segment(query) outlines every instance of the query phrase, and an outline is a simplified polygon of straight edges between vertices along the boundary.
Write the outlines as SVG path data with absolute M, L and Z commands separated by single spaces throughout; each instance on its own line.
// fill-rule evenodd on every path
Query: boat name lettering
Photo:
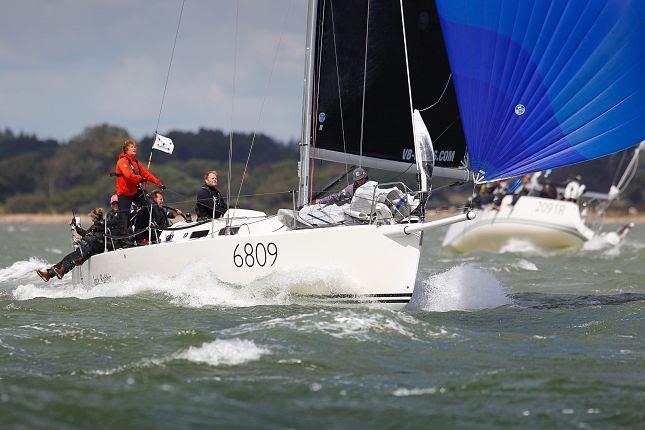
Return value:
M 540 213 L 544 213 L 556 215 L 563 215 L 565 211 L 565 206 L 561 204 L 554 202 L 538 202 L 537 209 L 536 207 L 536 212 Z
M 93 280 L 94 285 L 98 285 L 107 283 L 111 281 L 111 274 L 107 273 L 100 273 L 96 275 L 94 275 Z
M 237 244 L 233 252 L 233 261 L 236 267 L 241 267 L 245 266 L 249 267 L 253 267 L 257 264 L 258 266 L 263 267 L 268 264 L 272 267 L 275 263 L 278 255 L 278 250 L 277 246 L 273 241 L 266 244 L 259 242 L 255 245 L 251 243 Z

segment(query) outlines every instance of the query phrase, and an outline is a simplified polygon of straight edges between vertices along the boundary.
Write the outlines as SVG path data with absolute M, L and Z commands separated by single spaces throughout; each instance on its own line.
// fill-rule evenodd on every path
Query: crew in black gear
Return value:
M 228 207 L 225 199 L 216 187 L 217 183 L 217 173 L 214 171 L 210 171 L 205 174 L 204 178 L 205 184 L 202 186 L 197 195 L 196 200 L 195 212 L 199 221 L 213 218 L 213 206 L 214 208 L 214 218 L 220 218 L 227 211 Z
M 76 233 L 82 237 L 77 248 L 72 252 L 68 254 L 57 264 L 45 270 L 40 269 L 36 273 L 46 282 L 51 278 L 55 276 L 61 279 L 67 273 L 72 270 L 75 266 L 79 266 L 92 256 L 104 252 L 104 237 L 105 225 L 103 217 L 103 210 L 100 208 L 95 208 L 90 214 L 93 224 L 86 230 L 76 225 L 75 219 L 69 224 L 75 227 Z

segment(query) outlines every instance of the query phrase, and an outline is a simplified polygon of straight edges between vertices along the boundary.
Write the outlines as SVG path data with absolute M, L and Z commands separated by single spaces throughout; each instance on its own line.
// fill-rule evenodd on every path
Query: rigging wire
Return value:
M 237 207 L 242 189 L 246 176 L 251 155 L 254 145 L 255 140 L 260 123 L 264 108 L 266 102 L 269 94 L 273 76 L 283 38 L 283 37 L 293 1 L 291 0 L 287 3 L 287 7 L 282 24 L 281 30 L 274 54 L 273 61 L 269 76 L 264 93 L 254 130 L 252 136 L 248 153 L 236 199 L 235 207 Z
M 160 123 L 160 119 L 162 112 L 168 84 L 176 45 L 180 28 L 185 2 L 185 0 L 182 0 L 175 36 L 172 48 L 171 53 L 169 64 L 165 81 L 163 93 L 157 120 L 155 128 L 155 134 L 159 133 L 158 132 L 158 128 Z
M 236 79 L 238 48 L 238 32 L 239 10 L 239 0 L 236 0 L 236 12 L 234 28 L 234 53 L 233 76 L 231 106 L 230 128 L 229 139 L 229 153 L 228 168 L 227 201 L 230 202 L 231 177 L 232 175 L 232 155 L 233 149 L 234 117 L 235 101 Z
M 437 100 L 437 101 L 430 105 L 422 109 L 418 109 L 420 113 L 421 112 L 430 109 L 437 105 L 441 101 L 447 90 L 452 76 L 452 72 L 450 74 L 443 90 L 443 91 Z
M 340 114 L 342 137 L 343 145 L 343 151 L 345 155 L 345 170 L 348 171 L 348 166 L 349 164 L 347 151 L 346 146 L 346 137 L 344 123 L 343 105 L 342 101 L 341 82 L 339 70 L 336 37 L 334 14 L 334 7 L 333 0 L 330 1 L 331 8 L 332 32 L 333 37 L 334 51 L 335 64 L 336 72 Z M 347 186 L 349 184 L 349 177 L 346 175 L 345 177 Z
M 363 83 L 362 99 L 361 120 L 361 130 L 359 148 L 359 167 L 362 167 L 363 143 L 364 131 L 364 118 L 365 104 L 366 82 L 366 76 L 367 58 L 368 50 L 369 28 L 369 20 L 370 4 L 370 0 L 368 0 L 367 4 L 366 25 L 365 49 L 364 60 Z
M 312 105 L 311 112 L 307 113 L 310 115 L 318 109 L 318 105 L 320 90 L 320 75 L 322 64 L 323 34 L 321 34 L 317 42 L 318 46 L 318 59 L 316 85 L 315 94 L 316 92 L 315 101 L 315 110 Z M 308 193 L 308 201 L 311 201 L 313 197 L 313 188 L 315 165 L 314 159 L 310 156 L 308 160 L 302 160 L 300 161 L 310 163 L 310 169 Z M 315 148 L 317 137 L 318 126 L 316 125 L 317 118 L 313 118 L 312 121 L 313 131 L 310 145 Z M 326 0 L 323 0 L 321 26 L 324 30 L 325 22 Z

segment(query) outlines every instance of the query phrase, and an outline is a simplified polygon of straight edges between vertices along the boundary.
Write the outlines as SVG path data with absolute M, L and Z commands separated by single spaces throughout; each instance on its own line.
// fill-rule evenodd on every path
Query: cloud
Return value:
M 107 121 L 125 127 L 136 137 L 153 132 L 157 119 L 181 2 L 150 0 L 72 1 L 45 2 L 25 0 L 8 4 L 0 17 L 0 126 L 20 131 L 34 132 L 43 137 L 70 138 L 89 125 Z M 283 38 L 260 130 L 283 140 L 299 135 L 306 18 L 306 2 L 299 0 L 241 0 L 239 14 L 237 68 L 235 83 L 235 129 L 250 131 L 256 125 L 258 109 L 265 94 L 278 40 Z M 233 73 L 235 0 L 221 1 L 191 0 L 186 2 L 159 129 L 229 128 L 233 90 Z

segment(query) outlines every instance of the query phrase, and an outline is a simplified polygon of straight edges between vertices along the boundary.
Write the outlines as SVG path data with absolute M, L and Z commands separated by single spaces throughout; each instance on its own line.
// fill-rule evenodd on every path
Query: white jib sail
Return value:
M 426 192 L 430 191 L 430 183 L 434 166 L 434 152 L 431 137 L 419 111 L 415 109 L 413 114 L 415 149 L 415 154 L 417 169 L 421 175 L 421 191 Z

